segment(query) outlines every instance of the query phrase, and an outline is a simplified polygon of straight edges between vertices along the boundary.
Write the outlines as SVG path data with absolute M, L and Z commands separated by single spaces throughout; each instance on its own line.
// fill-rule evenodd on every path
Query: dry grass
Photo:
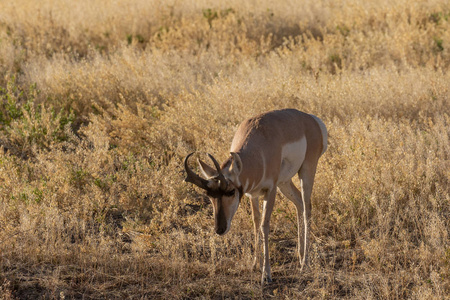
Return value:
M 373 1 L 351 0 L 329 1 L 227 1 L 91 1 L 1 1 L 0 7 L 0 299 L 145 298 L 277 298 L 444 299 L 450 295 L 450 98 L 450 6 L 448 1 Z M 181 160 L 190 151 L 209 151 L 224 160 L 238 122 L 256 113 L 289 106 L 318 115 L 330 130 L 329 149 L 320 161 L 313 197 L 313 232 L 310 269 L 301 273 L 295 251 L 296 233 L 294 207 L 279 194 L 271 224 L 271 258 L 275 282 L 261 290 L 259 283 L 260 271 L 251 271 L 252 244 L 250 205 L 244 200 L 234 220 L 231 232 L 223 238 L 214 236 L 210 205 L 201 192 L 184 183 Z

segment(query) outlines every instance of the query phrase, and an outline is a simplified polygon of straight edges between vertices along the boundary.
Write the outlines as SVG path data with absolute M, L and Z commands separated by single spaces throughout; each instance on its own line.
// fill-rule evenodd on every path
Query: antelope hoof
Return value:
M 269 284 L 273 282 L 273 281 L 270 275 L 264 275 L 263 273 L 261 281 L 261 286 L 263 287 L 265 283 L 268 283 Z
M 300 270 L 300 272 L 308 271 L 309 270 L 309 266 L 308 263 L 301 263 Z

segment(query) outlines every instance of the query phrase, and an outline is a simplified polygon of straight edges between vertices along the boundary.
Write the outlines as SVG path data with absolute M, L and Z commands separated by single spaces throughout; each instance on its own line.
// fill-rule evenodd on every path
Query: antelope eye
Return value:
M 233 196 L 234 196 L 235 192 L 235 189 L 232 190 L 227 192 L 223 195 L 230 197 Z

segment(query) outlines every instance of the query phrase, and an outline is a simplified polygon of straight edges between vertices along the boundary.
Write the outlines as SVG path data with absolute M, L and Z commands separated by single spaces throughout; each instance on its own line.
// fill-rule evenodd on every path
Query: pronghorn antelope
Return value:
M 318 117 L 292 109 L 285 109 L 264 113 L 246 120 L 240 125 L 233 139 L 230 151 L 230 156 L 221 166 L 212 155 L 208 154 L 214 165 L 214 169 L 199 159 L 200 170 L 207 179 L 202 178 L 191 170 L 188 165 L 188 161 L 193 153 L 187 155 L 184 161 L 184 166 L 188 176 L 185 180 L 205 190 L 213 205 L 216 234 L 223 235 L 229 231 L 232 219 L 244 194 L 250 197 L 254 224 L 255 242 L 255 248 L 254 267 L 259 260 L 259 245 L 260 239 L 257 227 L 261 226 L 264 258 L 262 268 L 261 285 L 265 280 L 272 282 L 268 248 L 269 223 L 276 196 L 277 188 L 290 200 L 295 204 L 297 210 L 298 232 L 298 251 L 302 268 L 307 264 L 308 258 L 309 231 L 311 212 L 311 195 L 318 159 L 325 151 L 327 147 L 327 130 L 325 125 Z M 300 180 L 300 190 L 293 185 L 292 178 L 297 173 Z M 264 200 L 263 204 L 262 223 L 258 199 L 262 196 Z M 303 215 L 303 227 L 300 220 Z

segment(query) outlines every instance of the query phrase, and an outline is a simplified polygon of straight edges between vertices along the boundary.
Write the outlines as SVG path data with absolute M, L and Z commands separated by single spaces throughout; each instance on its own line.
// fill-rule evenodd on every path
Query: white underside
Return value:
M 284 145 L 282 149 L 281 162 L 281 166 L 276 185 L 280 183 L 286 182 L 290 180 L 294 175 L 298 173 L 304 161 L 306 154 L 307 144 L 306 137 L 302 137 L 301 139 L 295 142 Z M 256 184 L 253 183 L 251 187 L 248 188 L 248 183 L 247 181 L 244 187 L 248 192 L 246 193 L 248 196 L 255 197 L 261 196 L 264 191 L 268 190 L 272 190 L 274 186 L 273 178 L 271 178 L 270 174 L 266 174 L 267 169 L 263 169 L 263 176 L 260 182 Z M 265 166 L 265 160 L 264 163 Z

